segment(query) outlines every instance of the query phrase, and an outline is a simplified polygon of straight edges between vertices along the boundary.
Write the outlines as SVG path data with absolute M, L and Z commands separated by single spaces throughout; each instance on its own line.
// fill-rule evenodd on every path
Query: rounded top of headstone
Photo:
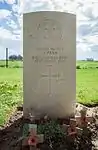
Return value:
M 36 13 L 37 14 L 46 14 L 44 13 L 48 14 L 46 13 L 51 14 L 61 14 L 73 16 L 77 16 L 75 14 L 62 11 L 53 10 L 51 11 L 52 10 L 48 11 L 41 10 L 43 11 L 38 11 L 28 12 L 24 12 L 23 15 L 30 15 L 31 13 L 31 15 Z

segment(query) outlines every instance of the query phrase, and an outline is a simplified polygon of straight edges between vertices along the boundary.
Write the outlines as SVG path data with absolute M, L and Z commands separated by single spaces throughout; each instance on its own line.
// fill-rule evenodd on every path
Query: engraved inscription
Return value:
M 64 55 L 60 56 L 39 56 L 35 55 L 35 57 L 33 54 L 32 59 L 32 61 L 35 63 L 50 63 L 48 62 L 57 63 L 62 63 L 66 61 L 67 57 L 68 56 L 62 56 Z
M 37 33 L 41 39 L 49 39 L 53 38 L 58 39 L 62 39 L 63 38 L 62 35 L 62 31 L 60 27 L 60 25 L 61 27 L 60 22 L 57 21 L 52 19 L 45 19 L 43 20 L 38 24 L 37 29 Z
M 62 47 L 39 47 L 35 49 L 41 51 L 47 51 L 49 50 L 56 51 L 54 50 L 59 51 L 63 51 L 65 49 Z
M 56 63 L 62 63 L 66 61 L 67 58 L 68 57 L 63 54 L 64 48 L 62 47 L 37 47 L 36 49 L 37 51 L 43 53 L 40 55 L 41 54 L 37 55 L 33 55 L 32 58 L 33 62 L 36 63 L 51 63 L 49 62 Z
M 28 35 L 31 39 L 38 39 L 42 40 L 42 39 L 46 40 L 55 39 L 53 38 L 63 40 L 63 36 L 62 32 L 63 34 L 60 22 L 56 21 L 57 20 L 49 19 L 46 18 L 44 19 L 39 23 L 37 24 L 39 25 L 35 25 L 35 30 L 33 31 L 32 29 L 32 31 L 27 28 L 26 31 L 24 30 Z

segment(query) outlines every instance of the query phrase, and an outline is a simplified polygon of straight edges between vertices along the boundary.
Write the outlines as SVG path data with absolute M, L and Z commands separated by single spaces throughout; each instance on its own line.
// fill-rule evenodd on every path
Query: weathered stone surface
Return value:
M 24 61 L 24 116 L 28 116 L 29 113 L 32 113 L 33 116 L 40 116 L 40 117 L 48 114 L 49 116 L 54 117 L 64 117 L 68 115 L 70 115 L 74 113 L 74 108 L 73 106 L 75 102 L 76 92 L 76 36 L 76 24 L 75 15 L 61 12 L 35 12 L 33 13 L 28 13 L 23 15 L 23 37 L 24 43 L 23 41 Z

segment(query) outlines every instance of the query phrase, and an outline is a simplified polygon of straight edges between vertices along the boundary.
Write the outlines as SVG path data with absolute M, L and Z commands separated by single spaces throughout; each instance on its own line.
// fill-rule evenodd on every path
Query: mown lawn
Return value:
M 8 64 L 9 68 L 22 68 L 23 64 L 23 62 L 21 61 L 9 61 Z M 6 62 L 3 60 L 1 61 L 0 62 L 0 68 L 4 68 L 6 66 Z
M 98 61 L 77 61 L 77 66 L 80 66 L 80 69 L 77 69 L 77 79 L 76 77 L 77 81 L 76 87 L 77 91 L 76 93 L 77 99 L 77 101 L 83 104 L 90 105 L 94 105 L 98 104 Z
M 22 89 L 23 83 L 23 76 L 22 72 L 23 72 L 22 66 L 22 62 L 9 62 L 9 68 L 5 68 L 4 66 L 5 62 L 4 61 L 0 61 L 0 66 L 1 64 L 0 71 L 0 125 L 4 124 L 8 119 L 12 112 L 15 110 L 16 106 L 23 102 L 23 87 Z M 77 91 L 76 93 L 77 101 L 83 104 L 93 105 L 98 104 L 98 62 L 93 62 L 79 61 L 78 60 L 77 65 L 79 65 L 81 69 L 78 69 L 76 70 L 77 74 L 77 85 L 76 87 Z
M 93 68 L 98 68 L 98 61 L 77 61 L 77 65 L 79 65 L 82 69 L 86 69 L 90 68 L 95 69 Z
M 18 105 L 16 104 L 22 103 L 22 96 L 23 98 L 22 90 L 23 92 L 22 87 L 22 69 L 20 68 L 16 69 L 18 68 L 7 68 L 9 69 L 4 68 L 0 68 L 0 125 L 4 124 L 7 119 L 9 118 L 10 114 L 14 111 L 16 106 Z
M 93 105 L 98 104 L 98 69 L 93 69 L 87 68 L 89 69 L 78 69 L 77 72 L 77 85 L 76 87 L 77 91 L 76 93 L 78 102 L 83 103 L 81 104 Z

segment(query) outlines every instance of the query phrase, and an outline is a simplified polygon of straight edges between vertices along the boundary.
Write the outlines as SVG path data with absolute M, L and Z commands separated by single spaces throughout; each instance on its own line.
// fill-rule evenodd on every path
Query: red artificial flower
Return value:
M 29 137 L 28 141 L 28 145 L 36 146 L 37 142 L 37 136 L 33 136 L 33 135 Z

